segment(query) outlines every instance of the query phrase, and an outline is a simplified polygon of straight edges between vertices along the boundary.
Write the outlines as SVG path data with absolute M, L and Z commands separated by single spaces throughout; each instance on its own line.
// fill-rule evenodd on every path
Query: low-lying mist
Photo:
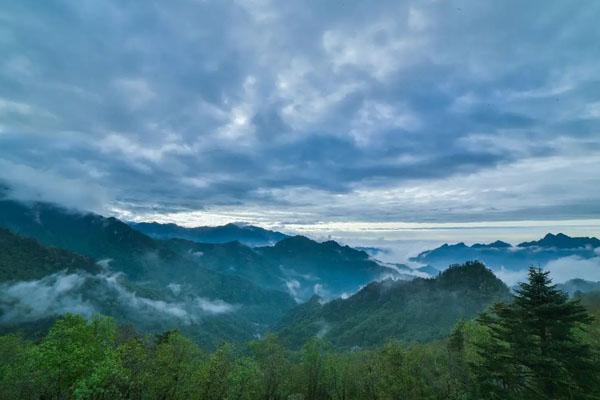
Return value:
M 550 261 L 544 265 L 538 265 L 542 268 L 550 272 L 550 276 L 555 284 L 564 283 L 572 279 L 583 279 L 595 282 L 600 280 L 600 256 L 589 258 L 584 258 L 574 255 Z M 528 269 L 524 269 L 516 271 L 503 268 L 493 270 L 495 274 L 510 287 L 516 284 L 527 280 Z
M 174 283 L 157 294 L 154 290 L 151 296 L 138 295 L 122 274 L 105 272 L 94 275 L 85 272 L 69 273 L 63 271 L 35 280 L 0 284 L 0 324 L 15 324 L 35 321 L 43 318 L 54 317 L 66 313 L 75 313 L 89 316 L 95 313 L 102 313 L 130 320 L 153 325 L 159 322 L 175 322 L 179 324 L 191 324 L 200 322 L 204 317 L 232 312 L 238 309 L 239 305 L 233 305 L 218 299 L 211 299 L 195 296 L 185 296 L 181 294 L 180 286 Z

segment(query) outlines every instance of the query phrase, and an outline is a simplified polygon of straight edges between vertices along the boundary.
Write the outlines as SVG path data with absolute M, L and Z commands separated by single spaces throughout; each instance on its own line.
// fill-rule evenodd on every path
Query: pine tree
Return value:
M 519 345 L 519 339 L 523 338 L 519 323 L 513 310 L 505 304 L 500 303 L 493 306 L 489 313 L 484 314 L 479 318 L 479 322 L 486 327 L 489 338 L 479 344 L 479 351 L 482 361 L 474 366 L 475 375 L 478 382 L 477 388 L 479 392 L 476 397 L 490 399 L 518 399 L 522 398 L 525 387 L 523 380 L 524 374 L 519 372 L 519 362 L 515 359 L 516 349 Z
M 470 386 L 467 361 L 466 362 L 465 349 L 465 322 L 461 320 L 457 324 L 449 337 L 447 342 L 449 378 L 448 387 L 449 399 L 461 398 L 463 392 Z
M 491 398 L 562 399 L 575 399 L 596 398 L 593 393 L 597 385 L 596 372 L 590 347 L 581 341 L 577 332 L 591 323 L 592 319 L 583 307 L 579 304 L 579 300 L 569 300 L 567 295 L 552 285 L 549 273 L 538 268 L 530 268 L 528 282 L 519 285 L 512 303 L 495 305 L 489 313 L 483 315 L 479 320 L 488 330 L 489 340 L 480 345 L 479 353 L 483 361 L 476 371 L 480 385 L 481 394 L 485 393 Z

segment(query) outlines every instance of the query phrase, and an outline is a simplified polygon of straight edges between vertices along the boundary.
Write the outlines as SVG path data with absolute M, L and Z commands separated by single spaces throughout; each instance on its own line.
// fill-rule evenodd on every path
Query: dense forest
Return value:
M 598 381 L 600 338 L 600 297 L 596 294 L 579 295 L 572 299 L 552 285 L 548 273 L 538 269 L 530 269 L 528 282 L 521 284 L 512 299 L 496 304 L 473 320 L 459 322 L 448 338 L 424 344 L 392 341 L 380 346 L 339 351 L 326 341 L 315 337 L 308 340 L 300 350 L 288 350 L 274 334 L 242 345 L 223 344 L 214 351 L 206 351 L 175 330 L 156 335 L 142 335 L 130 326 L 120 326 L 112 319 L 100 316 L 87 320 L 81 316 L 67 315 L 55 322 L 46 336 L 33 342 L 14 333 L 0 337 L 0 399 L 381 399 L 597 399 L 600 394 L 600 385 Z

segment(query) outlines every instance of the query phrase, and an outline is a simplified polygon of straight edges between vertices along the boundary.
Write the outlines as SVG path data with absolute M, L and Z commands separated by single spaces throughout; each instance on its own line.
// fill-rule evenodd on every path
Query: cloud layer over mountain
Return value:
M 111 274 L 105 273 L 94 275 L 82 272 L 73 273 L 59 272 L 37 280 L 6 283 L 0 284 L 0 324 L 31 322 L 42 318 L 55 317 L 67 313 L 75 313 L 90 316 L 96 313 L 105 313 L 110 310 L 122 313 L 130 320 L 160 321 L 173 320 L 185 325 L 199 322 L 204 316 L 228 313 L 234 311 L 240 307 L 225 302 L 219 299 L 213 300 L 199 297 L 165 300 L 153 299 L 138 295 L 119 282 L 119 274 Z

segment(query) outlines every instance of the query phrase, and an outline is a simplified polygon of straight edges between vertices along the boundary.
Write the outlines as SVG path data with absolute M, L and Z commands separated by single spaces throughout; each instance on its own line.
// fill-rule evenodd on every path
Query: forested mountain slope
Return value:
M 35 240 L 20 236 L 0 227 L 0 282 L 39 279 L 50 274 L 62 271 L 72 272 L 80 270 L 92 273 L 99 272 L 100 267 L 90 259 L 62 249 L 45 247 Z
M 285 291 L 265 288 L 239 276 L 223 273 L 204 267 L 199 263 L 170 249 L 161 242 L 148 237 L 116 219 L 92 214 L 75 213 L 47 204 L 26 205 L 11 201 L 0 201 L 0 226 L 33 238 L 47 246 L 59 246 L 69 251 L 47 249 L 43 252 L 66 254 L 73 252 L 84 256 L 67 255 L 51 268 L 31 258 L 36 258 L 35 253 L 28 254 L 33 246 L 24 247 L 9 241 L 0 242 L 4 246 L 0 250 L 12 258 L 29 260 L 26 266 L 8 262 L 0 274 L 16 282 L 18 293 L 4 302 L 6 306 L 22 304 L 27 320 L 55 316 L 66 311 L 78 311 L 74 305 L 79 298 L 83 313 L 101 312 L 116 317 L 121 321 L 129 320 L 140 328 L 154 330 L 181 328 L 189 334 L 215 344 L 224 339 L 244 340 L 259 334 L 296 303 Z M 47 294 L 45 301 L 57 306 L 41 308 L 34 304 L 27 304 L 27 298 L 21 295 L 22 285 L 28 285 L 38 292 Z M 68 268 L 73 262 L 69 259 L 88 260 L 84 268 Z M 94 269 L 94 262 L 101 264 L 104 271 L 98 275 Z M 12 322 L 19 323 L 23 318 L 16 314 Z M 21 272 L 11 279 L 15 267 Z M 6 286 L 2 293 L 13 293 Z M 48 271 L 49 275 L 41 277 L 42 271 Z M 31 309 L 40 310 L 32 314 Z
M 296 236 L 282 240 L 273 246 L 250 248 L 238 242 L 218 244 L 197 243 L 185 240 L 175 239 L 164 241 L 166 247 L 207 268 L 226 274 L 242 277 L 266 288 L 272 288 L 288 292 L 299 302 L 306 301 L 316 294 L 328 299 L 355 292 L 367 283 L 389 277 L 412 279 L 410 268 L 402 274 L 373 260 L 364 252 L 330 241 L 320 243 L 302 236 Z
M 283 341 L 292 346 L 299 346 L 312 336 L 321 337 L 342 348 L 349 348 L 353 346 L 369 346 L 383 343 L 391 337 L 410 342 L 423 342 L 441 338 L 447 335 L 459 320 L 472 318 L 494 302 L 507 299 L 509 295 L 509 289 L 482 264 L 477 262 L 470 262 L 463 265 L 452 266 L 433 279 L 417 279 L 410 281 L 397 281 L 389 280 L 371 283 L 354 295 L 346 299 L 338 299 L 322 305 L 316 299 L 293 310 L 281 321 L 278 331 Z
M 107 218 L 96 214 L 72 212 L 46 203 L 23 204 L 8 200 L 0 200 L 0 225 L 17 233 L 34 238 L 46 245 L 60 247 L 89 257 L 96 261 L 107 260 L 113 270 L 125 273 L 130 280 L 156 282 L 163 286 L 170 284 L 185 284 L 207 296 L 215 296 L 227 301 L 238 302 L 243 300 L 241 293 L 252 293 L 249 283 L 264 289 L 273 289 L 287 293 L 298 301 L 306 301 L 314 294 L 330 298 L 353 292 L 369 282 L 389 276 L 400 277 L 397 272 L 370 259 L 366 253 L 331 241 L 320 243 L 301 236 L 285 238 L 274 245 L 253 248 L 237 243 L 223 243 L 207 244 L 178 239 L 156 240 L 134 229 L 116 218 Z

